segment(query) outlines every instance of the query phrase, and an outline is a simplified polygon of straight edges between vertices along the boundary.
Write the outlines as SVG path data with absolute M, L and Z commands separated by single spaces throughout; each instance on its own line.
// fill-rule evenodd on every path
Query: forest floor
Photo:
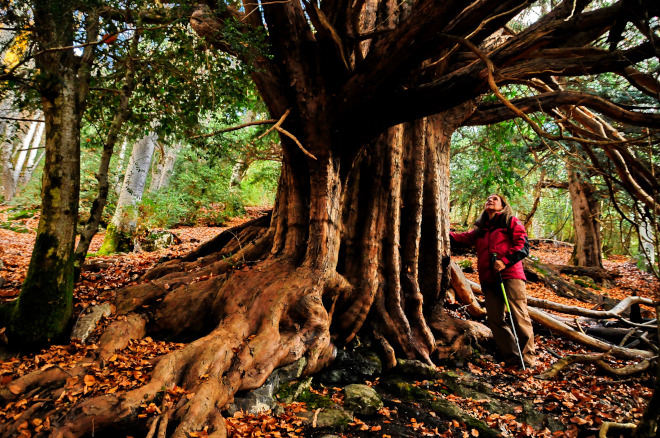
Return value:
M 488 385 L 504 397 L 529 399 L 537 410 L 564 424 L 568 430 L 553 433 L 546 429 L 538 430 L 517 421 L 515 416 L 490 412 L 487 401 L 461 397 L 441 390 L 439 382 L 418 381 L 413 383 L 431 389 L 433 395 L 454 402 L 471 415 L 502 431 L 503 436 L 549 437 L 553 436 L 595 437 L 602 422 L 638 423 L 652 393 L 653 374 L 645 373 L 623 378 L 609 376 L 592 365 L 575 365 L 565 370 L 555 380 L 541 380 L 534 377 L 546 370 L 561 357 L 572 354 L 594 353 L 535 325 L 538 363 L 535 369 L 523 371 L 505 367 L 486 355 L 472 361 L 438 367 L 439 371 L 453 369 L 459 373 L 469 374 Z M 99 272 L 84 272 L 75 289 L 75 314 L 80 315 L 87 307 L 99 304 L 111 296 L 110 291 L 132 283 L 161 259 L 180 257 L 226 228 L 210 227 L 184 227 L 170 230 L 181 239 L 181 243 L 161 251 L 120 254 L 101 258 L 104 268 Z M 336 435 L 347 437 L 367 437 L 478 436 L 480 432 L 454 420 L 443 422 L 423 403 L 407 402 L 389 396 L 379 414 L 356 419 Z M 56 402 L 62 414 L 81 398 L 130 389 L 143 384 L 149 377 L 152 359 L 183 345 L 146 338 L 133 343 L 102 368 L 91 367 L 83 390 L 65 391 Z M 19 232 L 0 228 L 0 278 L 0 301 L 15 299 L 25 276 L 34 240 L 38 218 L 30 217 L 11 222 Z M 36 353 L 0 358 L 0 385 L 10 385 L 12 380 L 32 371 L 57 366 L 64 368 L 72 367 L 97 347 L 92 339 L 86 344 L 74 343 L 53 346 Z M 304 425 L 295 413 L 311 408 L 302 403 L 284 405 L 284 413 L 278 416 L 267 414 L 254 416 L 239 412 L 227 421 L 231 437 L 271 436 L 276 437 L 319 436 L 317 432 Z M 635 294 L 659 300 L 660 285 L 655 278 L 639 271 L 630 259 L 622 256 L 608 256 L 604 268 L 621 274 L 613 285 L 598 292 L 619 300 Z M 545 244 L 532 247 L 531 254 L 546 264 L 566 264 L 571 251 L 569 247 Z M 0 428 L 17 420 L 35 402 L 27 397 L 0 407 Z M 590 305 L 556 296 L 550 289 L 534 283 L 528 283 L 528 295 L 565 304 L 586 307 Z M 53 418 L 35 418 L 28 418 L 19 430 L 23 438 L 47 431 Z M 341 403 L 341 389 L 314 385 L 312 389 Z M 617 368 L 632 362 L 607 357 L 606 361 Z M 96 251 L 103 239 L 102 233 L 95 237 L 90 251 Z M 6 207 L 0 207 L 0 223 L 8 224 Z M 159 408 L 145 405 L 144 416 L 153 414 Z M 170 395 L 179 398 L 185 391 L 174 387 Z M 455 258 L 471 260 L 476 267 L 475 256 L 467 255 Z M 463 311 L 459 306 L 453 306 L 457 315 Z M 247 219 L 235 219 L 229 227 Z M 476 281 L 476 274 L 467 273 L 468 277 Z

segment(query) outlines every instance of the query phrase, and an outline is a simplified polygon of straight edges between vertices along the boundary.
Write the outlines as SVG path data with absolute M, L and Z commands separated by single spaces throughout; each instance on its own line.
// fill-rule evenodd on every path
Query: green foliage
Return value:
M 204 152 L 190 149 L 185 149 L 182 153 L 175 167 L 175 176 L 167 189 L 153 193 L 148 193 L 138 207 L 140 212 L 139 216 L 141 220 L 139 227 L 150 229 L 155 228 L 170 228 L 176 225 L 194 225 L 198 224 L 213 225 L 221 225 L 229 218 L 244 214 L 243 199 L 239 190 L 229 190 L 230 169 L 228 165 Z
M 246 205 L 253 205 L 264 206 L 273 205 L 275 198 L 280 171 L 281 166 L 279 162 L 267 161 L 262 161 L 254 164 L 248 171 L 240 186 Z
M 464 271 L 468 271 L 468 272 L 473 269 L 473 265 L 471 260 L 467 259 L 463 259 L 458 262 L 458 264 L 461 268 Z

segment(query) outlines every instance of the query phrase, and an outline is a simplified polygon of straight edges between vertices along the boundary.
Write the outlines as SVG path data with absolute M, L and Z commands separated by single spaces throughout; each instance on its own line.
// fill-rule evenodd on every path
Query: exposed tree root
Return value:
M 220 315 L 218 326 L 208 334 L 159 360 L 147 385 L 118 396 L 113 394 L 96 397 L 83 402 L 68 414 L 63 426 L 55 431 L 54 436 L 70 437 L 88 435 L 94 430 L 124 428 L 133 423 L 142 404 L 153 401 L 161 390 L 177 385 L 188 391 L 188 397 L 183 397 L 169 418 L 175 424 L 172 437 L 183 437 L 190 432 L 206 429 L 211 436 L 224 436 L 225 432 L 221 409 L 232 400 L 235 391 L 258 388 L 276 367 L 288 364 L 306 354 L 307 366 L 305 373 L 309 374 L 321 367 L 332 357 L 333 347 L 330 341 L 327 314 L 322 304 L 322 293 L 325 279 L 323 275 L 305 268 L 297 268 L 281 260 L 269 259 L 246 271 L 238 270 L 218 288 L 214 289 L 205 284 L 205 290 L 214 290 L 215 299 L 209 302 L 212 309 Z M 177 308 L 192 320 L 199 309 L 183 307 L 180 301 Z M 163 309 L 177 306 L 173 301 L 183 300 L 181 295 L 171 294 L 176 297 L 163 304 Z M 160 419 L 160 429 L 167 428 L 166 420 Z M 176 323 L 183 323 L 186 318 L 178 318 Z M 196 329 L 198 325 L 190 320 L 191 325 Z

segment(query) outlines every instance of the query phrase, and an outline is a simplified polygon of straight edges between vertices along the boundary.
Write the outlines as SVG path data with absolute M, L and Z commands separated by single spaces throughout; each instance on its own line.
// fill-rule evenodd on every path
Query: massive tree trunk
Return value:
M 579 171 L 575 170 L 570 163 L 567 163 L 568 187 L 571 199 L 576 240 L 570 262 L 577 266 L 593 267 L 602 268 L 602 252 L 600 232 L 600 208 L 598 202 L 594 197 L 594 188 Z
M 128 342 L 115 334 L 132 332 L 136 336 L 200 338 L 159 362 L 149 384 L 118 399 L 114 394 L 89 400 L 77 408 L 59 434 L 78 436 L 129 420 L 145 400 L 153 399 L 162 387 L 183 386 L 194 395 L 167 418 L 178 424 L 173 437 L 206 427 L 220 437 L 225 428 L 220 412 L 236 391 L 260 387 L 272 370 L 305 356 L 308 375 L 328 363 L 337 347 L 351 342 L 357 335 L 379 345 L 388 366 L 395 366 L 395 356 L 420 359 L 430 363 L 433 358 L 468 353 L 472 335 L 468 324 L 451 321 L 441 310 L 448 279 L 448 168 L 450 135 L 472 111 L 472 103 L 443 114 L 392 128 L 373 142 L 353 151 L 354 159 L 345 163 L 322 152 L 336 149 L 327 130 L 304 133 L 309 123 L 287 124 L 287 131 L 306 141 L 316 159 L 308 158 L 294 143 L 287 146 L 275 208 L 269 222 L 262 221 L 222 235 L 185 259 L 169 261 L 147 275 L 148 282 L 119 291 L 115 303 L 118 313 L 126 316 L 100 342 L 101 360 L 113 353 L 117 343 Z M 152 318 L 136 316 L 148 308 Z
M 134 208 L 141 199 L 144 192 L 153 154 L 156 146 L 157 137 L 156 133 L 150 133 L 135 143 L 129 161 L 121 190 L 119 196 L 115 212 L 109 225 L 102 245 L 98 253 L 109 254 L 119 251 L 129 251 L 133 249 L 133 240 L 137 227 L 137 219 L 138 215 Z

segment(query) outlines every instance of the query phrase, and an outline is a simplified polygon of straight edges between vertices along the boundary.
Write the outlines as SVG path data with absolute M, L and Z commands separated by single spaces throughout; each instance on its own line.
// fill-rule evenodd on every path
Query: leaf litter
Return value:
M 495 392 L 507 398 L 531 400 L 536 410 L 550 415 L 567 429 L 560 432 L 552 432 L 547 428 L 539 430 L 518 421 L 514 415 L 491 412 L 488 402 L 448 393 L 441 381 L 423 381 L 414 383 L 428 389 L 435 396 L 457 404 L 472 416 L 501 431 L 504 436 L 525 437 L 596 437 L 601 424 L 606 421 L 638 423 L 652 394 L 653 376 L 647 373 L 625 378 L 607 376 L 592 365 L 573 365 L 554 380 L 538 380 L 533 376 L 550 368 L 558 356 L 590 353 L 581 346 L 542 330 L 536 336 L 538 362 L 535 370 L 519 371 L 495 362 L 488 356 L 464 364 L 463 370 L 492 386 Z M 67 345 L 54 345 L 37 353 L 0 359 L 0 387 L 5 386 L 12 392 L 11 381 L 30 372 L 55 367 L 70 369 L 81 363 L 87 373 L 81 378 L 72 376 L 55 400 L 48 400 L 49 409 L 34 409 L 43 401 L 38 394 L 25 396 L 0 407 L 0 426 L 22 420 L 17 430 L 22 438 L 50 431 L 54 412 L 60 418 L 81 399 L 103 394 L 124 392 L 147 383 L 157 358 L 184 345 L 145 338 L 131 343 L 101 366 L 88 360 L 96 347 L 94 334 L 88 344 L 73 342 Z M 74 291 L 75 313 L 110 299 L 114 290 L 132 283 L 161 260 L 180 257 L 225 230 L 217 227 L 186 227 L 170 230 L 181 239 L 181 243 L 161 251 L 120 254 L 92 259 L 102 267 L 99 272 L 84 272 Z M 344 437 L 438 436 L 477 437 L 480 432 L 456 420 L 441 421 L 428 407 L 391 398 L 376 415 L 355 419 L 338 435 Z M 279 416 L 269 412 L 257 415 L 240 412 L 226 419 L 229 437 L 295 437 L 316 435 L 295 413 L 309 409 L 304 403 L 294 402 L 282 406 Z M 6 282 L 0 289 L 0 302 L 16 298 L 25 275 L 35 235 L 36 219 L 23 223 L 31 232 L 22 234 L 0 228 L 0 274 Z M 604 263 L 606 269 L 618 272 L 620 276 L 612 286 L 602 291 L 614 299 L 622 299 L 634 293 L 657 300 L 660 287 L 657 279 L 638 270 L 630 259 L 611 255 Z M 144 404 L 140 417 L 157 416 L 187 394 L 183 388 L 175 387 L 164 392 L 160 405 Z M 532 254 L 548 264 L 566 264 L 571 248 L 538 245 Z M 550 289 L 534 283 L 528 283 L 528 295 L 569 305 L 591 306 L 575 300 L 558 297 Z M 337 403 L 343 403 L 342 391 L 335 387 L 329 395 Z M 607 361 L 620 368 L 632 362 L 607 357 Z M 103 239 L 103 234 L 97 234 L 89 251 L 96 251 Z M 113 317 L 104 318 L 95 331 L 96 337 Z M 466 255 L 455 259 L 473 261 L 476 266 L 475 256 Z M 477 273 L 465 273 L 470 280 L 477 281 Z M 6 220 L 6 212 L 0 209 L 0 221 Z M 190 436 L 206 436 L 204 430 Z M 44 411 L 50 412 L 50 417 L 39 416 Z

